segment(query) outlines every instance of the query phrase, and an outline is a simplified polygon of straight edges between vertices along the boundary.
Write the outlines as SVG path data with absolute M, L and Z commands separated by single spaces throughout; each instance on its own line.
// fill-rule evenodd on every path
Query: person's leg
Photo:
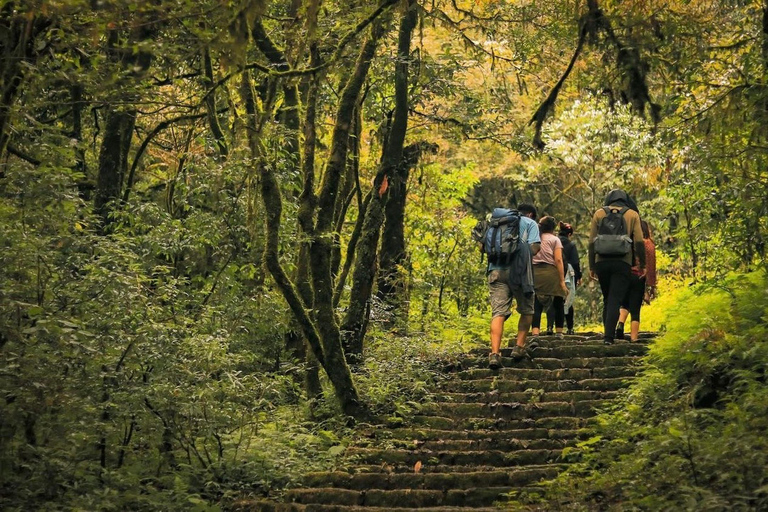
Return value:
M 534 300 L 534 311 L 532 319 L 531 330 L 533 336 L 538 336 L 540 332 L 541 318 L 543 311 L 543 306 L 537 296 Z
M 518 330 L 516 340 L 516 345 L 520 347 L 524 347 L 528 330 L 532 324 L 533 315 L 521 315 L 518 324 Z
M 641 309 L 645 291 L 645 278 L 641 279 L 634 276 L 633 277 L 629 294 L 629 312 L 631 316 L 630 337 L 631 341 L 638 341 L 640 319 Z
M 608 279 L 609 279 L 609 291 L 605 307 L 604 340 L 608 343 L 612 343 L 615 337 L 615 331 L 619 316 L 620 305 L 627 292 L 630 282 L 630 268 L 629 264 L 619 261 L 615 262 L 611 261 Z
M 549 335 L 553 333 L 553 320 L 555 317 L 554 305 L 550 305 L 546 312 L 547 323 L 547 327 L 546 332 Z
M 554 319 L 556 332 L 562 334 L 565 321 L 564 304 L 564 297 L 555 297 L 553 300 L 554 315 Z
M 565 319 L 568 333 L 573 335 L 574 321 L 574 310 L 572 305 L 568 310 L 568 311 L 565 315 Z
M 490 330 L 491 346 L 491 353 L 500 353 L 501 342 L 503 335 L 503 326 L 506 319 L 504 316 L 497 316 L 492 318 Z
M 603 299 L 603 307 L 601 316 L 605 333 L 606 327 L 606 316 L 609 292 L 610 290 L 610 280 L 611 274 L 608 265 L 611 262 L 603 261 L 596 263 L 595 268 Z
M 524 294 L 522 288 L 516 288 L 512 290 L 517 306 L 517 312 L 521 315 L 518 324 L 518 330 L 516 340 L 516 345 L 513 349 L 512 354 L 512 358 L 518 360 L 526 356 L 526 338 L 528 330 L 531 326 L 533 319 L 533 314 L 535 311 L 535 299 L 533 294 Z
M 494 270 L 489 273 L 488 278 L 489 294 L 492 312 L 492 318 L 490 328 L 491 354 L 499 354 L 503 332 L 503 325 L 505 321 L 510 315 L 510 307 L 512 303 L 512 295 L 508 285 L 507 275 L 505 271 Z

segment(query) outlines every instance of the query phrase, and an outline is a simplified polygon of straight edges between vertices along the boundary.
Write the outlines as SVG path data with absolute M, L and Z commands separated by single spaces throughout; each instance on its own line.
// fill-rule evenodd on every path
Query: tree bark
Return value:
M 373 28 L 371 36 L 362 47 L 356 63 L 355 70 L 343 89 L 332 136 L 331 151 L 323 178 L 318 203 L 318 210 L 311 250 L 311 264 L 317 320 L 319 328 L 325 331 L 323 337 L 337 349 L 344 367 L 348 368 L 342 352 L 341 335 L 333 306 L 334 283 L 331 272 L 334 220 L 341 179 L 346 167 L 346 161 L 351 126 L 356 104 L 375 52 L 378 41 L 383 31 L 378 22 Z
M 226 159 L 229 152 L 225 135 L 220 124 L 216 102 L 216 94 L 213 92 L 205 97 L 205 101 L 208 124 L 217 146 L 218 151 L 221 157 Z M 212 89 L 215 83 L 213 73 L 213 69 L 209 47 L 203 48 L 203 60 L 204 82 L 206 89 Z
M 383 320 L 387 328 L 407 328 L 408 310 L 404 267 L 407 258 L 404 232 L 407 185 L 410 171 L 418 162 L 424 151 L 436 152 L 437 145 L 419 141 L 404 148 L 402 161 L 390 177 L 387 192 L 388 196 L 385 207 L 378 266 L 380 270 L 377 281 L 377 296 L 388 313 Z
M 407 127 L 409 103 L 408 98 L 408 80 L 411 37 L 417 21 L 416 5 L 414 0 L 409 0 L 407 8 L 401 19 L 398 37 L 398 52 L 395 70 L 395 111 L 381 166 L 374 181 L 372 197 L 368 205 L 357 251 L 350 301 L 342 326 L 344 337 L 344 348 L 349 359 L 357 361 L 362 357 L 364 339 L 370 307 L 370 303 L 376 271 L 376 257 L 379 238 L 384 216 L 386 181 L 397 174 L 397 167 L 402 163 L 403 149 Z
M 25 70 L 33 67 L 40 54 L 38 50 L 38 37 L 52 24 L 49 19 L 35 15 L 29 16 L 24 13 L 16 13 L 17 5 L 12 1 L 4 4 L 0 12 L 0 159 L 5 154 L 10 138 L 10 124 L 13 108 L 25 77 Z
M 98 172 L 96 188 L 94 196 L 94 205 L 95 211 L 101 218 L 103 230 L 107 230 L 110 223 L 110 214 L 113 208 L 113 203 L 120 198 L 123 184 L 128 168 L 128 154 L 136 118 L 134 110 L 125 111 L 113 110 L 108 113 L 98 160 Z

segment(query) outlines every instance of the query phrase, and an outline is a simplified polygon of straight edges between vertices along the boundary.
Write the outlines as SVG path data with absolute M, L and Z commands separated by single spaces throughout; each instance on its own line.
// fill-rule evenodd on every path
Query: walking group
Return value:
M 516 343 L 512 351 L 512 360 L 519 360 L 527 356 L 536 345 L 535 338 L 540 335 L 542 314 L 546 311 L 548 323 L 547 333 L 563 339 L 566 326 L 566 334 L 574 334 L 574 318 L 573 303 L 577 287 L 583 282 L 577 247 L 572 241 L 574 230 L 570 224 L 556 221 L 555 217 L 543 216 L 537 221 L 537 209 L 531 204 L 519 204 L 516 209 L 497 208 L 473 229 L 472 236 L 488 259 L 487 275 L 492 316 L 490 331 L 491 347 L 489 367 L 496 370 L 502 366 L 501 345 L 505 321 L 510 317 L 513 300 L 520 315 L 517 327 Z M 637 341 L 639 334 L 640 309 L 643 302 L 650 302 L 655 293 L 655 246 L 647 223 L 641 219 L 636 203 L 622 190 L 613 190 L 606 196 L 603 207 L 595 212 L 591 221 L 588 248 L 590 278 L 599 281 L 603 297 L 604 343 L 611 344 L 617 339 L 624 339 L 624 322 L 631 317 L 630 340 Z M 532 339 L 527 342 L 529 329 Z

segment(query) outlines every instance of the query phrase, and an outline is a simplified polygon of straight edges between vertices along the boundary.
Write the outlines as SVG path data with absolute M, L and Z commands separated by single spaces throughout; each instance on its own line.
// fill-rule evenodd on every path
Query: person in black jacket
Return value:
M 577 247 L 571 240 L 574 232 L 571 224 L 560 221 L 558 234 L 563 246 L 564 271 L 567 275 L 567 267 L 569 263 L 574 270 L 574 280 L 577 287 L 582 283 L 582 274 L 579 261 L 579 255 Z M 574 335 L 574 312 L 572 304 L 565 313 L 565 318 L 567 330 L 565 334 Z M 550 319 L 554 319 L 555 313 L 551 306 L 547 313 L 547 334 L 553 334 Z

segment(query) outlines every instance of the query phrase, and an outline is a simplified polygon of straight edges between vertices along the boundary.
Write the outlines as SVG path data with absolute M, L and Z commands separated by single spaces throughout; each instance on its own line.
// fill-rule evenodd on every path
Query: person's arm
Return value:
M 656 266 L 655 249 L 655 245 L 651 240 L 646 246 L 646 284 L 648 287 L 655 288 L 657 281 Z
M 565 284 L 564 273 L 564 264 L 562 254 L 562 247 L 557 245 L 553 252 L 554 256 L 555 265 L 559 273 L 561 287 L 563 291 L 567 293 L 567 289 Z
M 640 270 L 641 276 L 645 274 L 646 264 L 646 254 L 644 240 L 639 217 L 636 212 L 632 211 L 633 215 L 632 221 L 630 225 L 633 229 L 632 234 L 632 238 L 634 242 L 635 252 L 635 256 L 638 261 L 638 266 Z
M 592 279 L 596 279 L 595 268 L 595 257 L 594 242 L 597 235 L 598 218 L 598 213 L 603 210 L 598 210 L 593 216 L 592 220 L 590 224 L 590 231 L 588 245 L 588 267 L 590 276 Z
M 582 275 L 579 258 L 579 254 L 576 245 L 572 243 L 569 261 L 574 270 L 574 275 L 576 283 L 579 284 L 581 283 Z
M 530 247 L 531 257 L 535 256 L 540 250 L 541 246 L 541 240 L 539 231 L 538 226 L 535 222 L 528 222 L 526 230 L 526 239 Z

